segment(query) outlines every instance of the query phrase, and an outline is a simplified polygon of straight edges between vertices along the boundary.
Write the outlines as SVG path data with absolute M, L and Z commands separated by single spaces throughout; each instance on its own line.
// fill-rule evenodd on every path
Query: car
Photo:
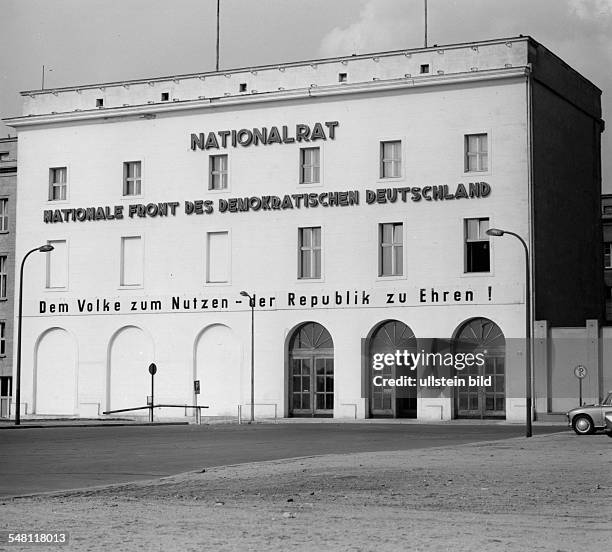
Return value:
M 598 430 L 606 429 L 606 415 L 609 418 L 612 413 L 612 390 L 601 404 L 585 405 L 571 410 L 566 413 L 568 421 L 568 425 L 573 428 L 576 434 L 581 435 L 591 434 Z

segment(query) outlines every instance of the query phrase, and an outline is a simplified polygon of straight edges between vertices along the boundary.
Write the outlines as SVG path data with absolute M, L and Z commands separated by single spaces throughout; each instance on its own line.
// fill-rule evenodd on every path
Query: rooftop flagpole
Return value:
M 220 0 L 217 0 L 217 7 L 216 30 L 216 71 L 219 71 L 219 47 L 220 23 Z
M 424 0 L 424 21 L 425 25 L 424 38 L 424 47 L 427 48 L 428 46 L 428 4 L 427 0 Z

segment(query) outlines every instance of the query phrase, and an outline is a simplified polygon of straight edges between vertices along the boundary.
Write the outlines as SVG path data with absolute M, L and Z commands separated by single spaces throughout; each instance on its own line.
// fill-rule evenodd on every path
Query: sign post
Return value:
M 582 406 L 583 401 L 582 394 L 582 381 L 586 376 L 588 372 L 585 366 L 581 365 L 577 365 L 574 369 L 574 374 L 579 381 L 579 406 Z
M 151 363 L 148 369 L 151 376 L 151 400 L 150 407 L 149 422 L 153 422 L 154 395 L 154 377 L 157 371 L 156 363 Z
M 194 405 L 197 407 L 198 401 L 198 396 L 200 393 L 200 380 L 194 380 L 194 390 L 195 398 Z M 195 410 L 196 424 L 200 424 L 201 421 L 199 416 L 200 412 L 199 408 L 197 408 Z

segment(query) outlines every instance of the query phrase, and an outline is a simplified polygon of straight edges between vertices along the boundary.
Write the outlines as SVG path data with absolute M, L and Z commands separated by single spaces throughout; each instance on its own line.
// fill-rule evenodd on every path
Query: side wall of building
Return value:
M 584 326 L 586 319 L 603 320 L 603 269 L 600 210 L 601 176 L 600 139 L 602 129 L 601 122 L 600 91 L 547 50 L 539 45 L 532 44 L 530 57 L 533 67 L 532 85 L 533 157 L 533 225 L 535 302 L 534 315 L 535 320 L 547 319 L 552 326 Z

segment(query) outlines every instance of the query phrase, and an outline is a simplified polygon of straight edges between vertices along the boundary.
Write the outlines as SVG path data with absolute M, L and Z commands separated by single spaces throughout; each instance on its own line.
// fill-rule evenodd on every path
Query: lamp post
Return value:
M 240 294 L 241 296 L 248 297 L 251 310 L 251 408 L 250 423 L 254 423 L 254 317 L 255 297 L 254 293 L 252 297 L 247 291 L 241 291 Z
M 23 289 L 23 279 L 24 265 L 26 260 L 30 254 L 36 251 L 42 252 L 44 253 L 52 251 L 54 248 L 50 243 L 30 250 L 25 255 L 22 260 L 20 268 L 19 298 L 18 313 L 17 356 L 16 378 L 15 387 L 16 408 L 15 421 L 15 425 L 20 425 L 20 411 L 21 389 L 20 381 L 21 377 L 21 348 L 22 326 L 22 311 Z
M 499 237 L 507 234 L 516 237 L 521 243 L 524 249 L 525 255 L 525 283 L 526 297 L 525 301 L 526 309 L 525 315 L 526 339 L 526 425 L 525 432 L 526 437 L 532 437 L 532 402 L 531 383 L 532 377 L 531 354 L 531 309 L 530 276 L 529 251 L 526 243 L 521 236 L 513 232 L 494 228 L 491 228 L 486 231 L 486 235 Z

